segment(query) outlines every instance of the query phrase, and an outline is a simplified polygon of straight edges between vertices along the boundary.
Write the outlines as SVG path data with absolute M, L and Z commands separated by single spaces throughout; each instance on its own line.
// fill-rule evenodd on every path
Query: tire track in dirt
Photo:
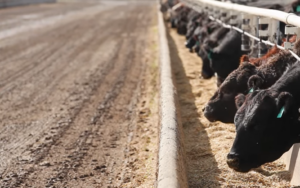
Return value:
M 70 160 L 66 160 L 61 163 L 67 164 L 74 167 L 72 170 L 76 170 L 81 164 L 83 159 L 84 159 L 87 152 L 90 148 L 90 144 L 88 144 L 92 142 L 92 136 L 93 132 L 98 132 L 99 126 L 101 126 L 102 125 L 98 125 L 95 129 L 91 128 L 88 130 L 86 130 L 80 134 L 79 138 L 77 138 L 75 143 L 74 143 L 70 145 L 75 146 L 75 147 L 71 149 L 75 151 L 68 155 L 68 158 L 72 159 L 68 164 L 68 161 Z M 98 108 L 100 110 L 96 111 L 97 115 L 91 118 L 91 125 L 95 125 L 101 118 L 102 120 L 105 115 L 108 115 L 108 112 L 111 107 L 112 104 L 116 98 L 119 94 L 121 88 L 124 87 L 124 80 L 127 74 L 127 70 L 124 66 L 121 71 L 117 74 L 121 75 L 119 78 L 112 83 L 113 87 L 108 91 L 106 93 L 105 97 L 101 102 Z M 51 183 L 54 183 L 53 180 L 61 180 L 67 178 L 70 168 L 64 168 L 60 169 L 59 169 L 56 176 L 50 178 L 50 182 L 46 186 L 52 185 Z M 90 113 L 95 113 L 95 109 L 93 108 L 92 108 Z M 76 119 L 81 119 L 82 117 L 78 116 L 80 117 L 76 117 Z M 64 182 L 65 184 L 68 180 L 68 179 L 63 181 L 66 181 Z M 127 56 L 127 58 L 131 58 L 129 57 Z M 99 94 L 101 93 L 96 92 Z M 90 138 L 90 140 L 87 139 Z
M 134 92 L 133 97 L 128 105 L 129 112 L 126 116 L 129 120 L 126 125 L 127 129 L 126 128 L 127 141 L 125 145 L 124 147 L 123 145 L 124 150 L 123 151 L 123 159 L 124 159 L 121 165 L 119 165 L 119 173 L 117 174 L 109 173 L 114 175 L 118 181 L 116 182 L 114 186 L 117 187 L 122 187 L 126 186 L 126 183 L 132 182 L 136 175 L 131 172 L 133 166 L 134 168 L 134 163 L 138 160 L 134 157 L 131 158 L 132 154 L 133 153 L 129 153 L 132 152 L 132 147 L 131 147 L 135 131 L 137 128 L 137 122 L 139 118 L 139 117 L 136 116 L 132 118 L 128 118 L 132 115 L 129 114 L 137 114 L 136 106 L 138 102 L 137 100 L 134 100 L 134 98 L 138 98 L 138 94 L 139 96 L 141 92 L 140 90 L 142 82 L 142 80 L 140 80 L 137 85 Z M 141 35 L 135 40 L 139 41 L 135 43 L 141 43 L 132 48 L 136 49 L 134 51 L 138 52 L 142 46 L 143 49 L 147 47 L 145 43 L 147 42 L 143 41 L 143 36 L 147 36 L 147 30 L 143 30 L 139 29 L 142 31 L 138 31 L 143 34 Z M 142 26 L 140 27 L 146 27 L 149 22 L 150 24 L 152 20 L 144 14 L 137 14 L 138 20 L 139 18 L 139 22 Z M 145 67 L 143 66 L 144 67 L 140 67 L 140 74 L 137 76 L 140 78 L 144 77 L 142 76 L 145 72 Z M 143 58 L 137 54 L 141 54 L 140 53 L 136 53 L 136 56 L 132 59 L 136 59 L 132 61 L 136 62 L 138 61 Z M 134 71 L 128 75 L 135 75 Z M 113 178 L 112 175 L 111 178 Z
M 53 48 L 54 51 L 56 47 L 59 47 L 59 45 L 55 46 Z M 7 136 L 9 136 L 10 135 L 8 131 Z M 51 51 L 50 52 L 51 54 Z M 5 120 L 5 119 L 4 118 L 4 120 Z M 3 141 L 3 138 L 2 139 Z M 7 141 L 7 140 L 6 139 L 6 141 Z
M 104 37 L 105 39 L 105 36 L 101 37 L 103 38 Z M 109 31 L 109 30 L 108 29 L 108 31 Z M 9 135 L 9 134 L 8 133 L 8 135 Z
M 78 3 L 66 4 L 58 3 L 54 3 L 52 4 L 28 5 L 24 7 L 15 7 L 7 8 L 0 12 L 0 30 L 16 27 L 21 24 L 23 24 L 31 22 L 39 19 L 43 19 L 49 17 L 59 14 L 63 14 L 70 11 L 74 11 L 82 9 L 82 8 L 91 6 L 94 4 Z
M 31 62 L 28 58 L 27 65 L 25 60 L 24 67 L 21 66 L 21 69 L 4 80 L 7 84 L 2 83 L 2 87 L 0 89 L 0 97 L 1 97 L 5 94 L 18 87 L 19 86 L 24 86 L 24 83 L 29 79 L 35 76 L 45 70 L 49 65 L 49 64 L 45 62 L 51 61 L 49 62 L 53 63 L 53 59 L 58 59 L 61 53 L 56 50 L 59 48 L 63 48 L 61 49 L 68 47 L 68 44 L 63 41 L 59 41 L 56 43 L 54 43 L 50 46 L 39 53 L 35 56 L 33 55 L 35 62 Z M 67 37 L 66 33 L 65 36 L 61 36 L 63 37 Z M 17 92 L 17 95 L 19 95 L 19 92 Z M 13 95 L 8 96 L 11 98 L 12 96 Z
M 98 11 L 104 7 L 99 5 L 97 6 L 82 9 L 77 11 L 70 11 L 62 14 L 56 15 L 55 15 L 41 19 L 31 21 L 27 23 L 18 25 L 19 26 L 0 31 L 0 39 L 6 39 L 14 37 L 17 35 L 21 35 L 22 33 L 31 32 L 37 29 L 39 29 L 47 27 L 55 24 L 58 22 L 65 21 L 71 18 L 75 19 L 74 18 L 74 15 L 80 16 L 85 15 L 87 15 L 96 11 Z M 109 8 L 107 7 L 106 7 L 104 8 Z
M 93 36 L 95 32 L 93 31 L 105 26 L 94 24 L 85 24 L 78 27 L 70 38 L 66 35 L 75 28 L 72 27 L 65 31 L 62 31 L 65 35 L 61 36 L 61 38 L 66 38 L 55 45 L 53 44 L 50 49 L 48 48 L 43 49 L 43 52 L 49 57 L 45 56 L 39 59 L 35 57 L 36 62 L 42 62 L 38 64 L 40 66 L 33 67 L 38 70 L 31 69 L 34 65 L 30 65 L 30 61 L 27 62 L 29 67 L 21 69 L 19 74 L 14 74 L 10 80 L 8 80 L 8 89 L 1 89 L 5 91 L 0 92 L 0 96 L 1 95 L 22 84 L 24 88 L 24 82 L 29 80 L 36 79 L 38 74 L 40 75 L 46 69 L 48 69 L 48 73 L 47 77 L 41 80 L 45 81 L 47 78 L 48 82 L 42 82 L 48 86 L 49 81 L 54 81 L 51 79 L 51 75 L 59 70 L 63 70 L 65 66 L 69 65 L 68 63 L 60 63 L 61 60 L 67 59 L 70 62 L 77 58 L 81 51 L 84 51 L 87 45 L 93 45 L 90 43 L 94 40 Z M 101 37 L 106 40 L 110 32 L 109 27 L 107 27 L 108 31 L 106 35 Z M 90 28 L 88 32 L 84 32 L 84 30 L 79 28 Z M 102 16 L 102 13 L 96 16 L 97 20 L 100 16 L 104 18 L 103 19 L 107 18 Z M 55 68 L 53 72 L 49 72 L 50 67 Z M 33 96 L 29 96 L 27 100 L 22 101 L 30 101 Z M 17 79 L 15 84 L 12 80 L 17 78 L 21 78 L 18 81 Z M 76 41 L 71 43 L 67 43 L 64 41 Z M 90 23 L 88 22 L 84 22 L 85 19 L 81 21 L 84 23 Z M 38 56 L 44 53 L 37 53 Z M 27 79 L 23 78 L 28 74 Z M 95 23 L 94 19 L 91 23 Z M 57 48 L 61 49 L 58 52 Z M 108 14 L 107 16 L 113 16 Z M 19 93 L 17 90 L 15 93 Z M 22 96 L 23 99 L 25 96 Z M 56 64 L 59 63 L 59 65 Z M 20 104 L 17 105 L 20 106 Z
M 12 52 L 5 59 L 1 59 L 1 63 L 9 64 L 11 68 L 16 66 L 20 67 L 19 72 L 8 72 L 13 78 L 22 75 L 36 65 L 32 63 L 33 56 L 37 65 L 41 61 L 44 59 L 35 58 L 34 55 L 39 55 L 40 57 L 43 53 L 52 54 L 55 52 L 60 53 L 56 51 L 64 45 L 75 46 L 74 42 L 70 44 L 63 44 L 66 40 L 59 41 L 60 43 L 55 46 L 49 43 L 52 37 L 51 33 L 56 32 L 58 28 L 56 27 L 48 31 L 39 33 L 38 37 L 32 38 L 36 40 L 26 42 L 24 46 L 19 44 L 13 45 L 4 49 L 7 50 L 2 52 L 7 55 L 7 52 Z M 80 27 L 86 27 L 80 23 L 87 23 L 84 21 L 88 18 L 82 18 L 79 20 L 75 20 L 63 27 L 64 31 L 59 31 L 56 35 L 54 39 L 67 37 L 71 41 L 77 41 L 73 33 L 80 29 Z M 39 45 L 43 42 L 48 44 L 48 48 L 36 48 L 40 51 L 33 50 L 31 54 L 27 54 L 23 52 L 23 50 L 31 47 L 32 48 Z M 26 60 L 24 64 L 24 55 L 28 55 L 27 56 Z M 10 79 L 12 77 L 9 77 L 5 79 L 2 78 L 2 81 L 6 81 L 6 79 Z M 20 52 L 22 54 L 18 55 L 16 56 L 16 52 Z M 105 15 L 106 11 L 98 14 Z M 1 76 L 5 73 L 3 70 Z M 72 35 L 68 35 L 73 31 Z M 79 34 L 76 38 L 80 38 Z M 13 80 L 8 80 L 9 83 Z M 15 64 L 19 62 L 20 65 Z M 81 35 L 84 33 L 80 33 Z M 100 15 L 94 15 L 99 16 Z
M 68 11 L 58 12 L 51 16 L 44 18 L 37 19 L 34 21 L 27 23 L 20 22 L 17 26 L 10 29 L 0 30 L 0 41 L 1 39 L 0 47 L 3 51 L 9 47 L 13 45 L 17 45 L 21 43 L 27 43 L 28 39 L 35 38 L 37 33 L 42 32 L 47 32 L 54 27 L 56 27 L 56 31 L 49 34 L 53 36 L 56 34 L 59 29 L 70 22 L 78 21 L 87 16 L 90 16 L 100 11 L 104 12 L 115 7 L 113 6 L 101 6 L 97 3 L 92 4 L 88 6 L 82 6 L 81 9 L 75 10 L 71 10 L 71 7 Z M 63 4 L 60 6 L 69 6 L 69 4 Z M 51 10 L 54 12 L 56 9 Z M 79 23 L 81 22 L 76 22 Z
M 110 32 L 114 29 L 106 26 L 107 30 L 106 34 L 101 36 L 100 40 L 95 40 L 94 36 L 97 30 L 101 27 L 106 27 L 103 25 L 89 25 L 85 26 L 85 28 L 89 28 L 89 32 L 84 33 L 87 37 L 80 40 L 80 36 L 84 34 L 80 32 L 68 39 L 69 41 L 76 40 L 82 43 L 78 43 L 70 44 L 71 48 L 66 47 L 65 48 L 60 48 L 60 53 L 63 53 L 63 57 L 55 59 L 55 58 L 49 62 L 47 67 L 41 71 L 41 72 L 47 68 L 49 74 L 41 76 L 47 76 L 43 80 L 42 86 L 47 87 L 41 91 L 32 93 L 27 99 L 26 101 L 33 101 L 42 94 L 47 95 L 51 94 L 51 89 L 53 92 L 55 88 L 55 81 L 59 81 L 71 71 L 71 69 L 67 67 L 74 61 L 80 61 L 84 62 L 89 61 L 90 57 L 83 53 L 86 51 L 92 51 L 96 47 L 98 43 L 103 43 L 104 40 L 109 40 Z M 66 72 L 61 74 L 62 75 L 56 76 L 56 75 L 59 70 L 66 70 Z M 58 63 L 60 62 L 66 60 L 70 63 Z M 30 78 L 32 79 L 34 76 L 36 80 L 36 74 Z M 24 103 L 19 105 L 27 106 Z M 52 79 L 55 75 L 56 77 L 54 80 Z M 50 88 L 51 84 L 53 85 L 52 89 Z M 106 17 L 102 18 L 106 20 Z M 95 17 L 100 18 L 96 15 Z M 50 70 L 53 69 L 53 71 Z M 85 22 L 88 23 L 90 22 Z
M 78 149 L 75 151 L 76 152 L 68 156 L 76 156 L 75 160 L 74 160 L 72 164 L 72 161 L 71 164 L 67 162 L 70 160 L 64 161 L 68 163 L 68 166 L 72 166 L 72 165 L 74 162 L 75 161 L 79 161 L 77 160 L 76 159 L 78 159 L 78 155 L 84 158 L 84 161 L 86 161 L 87 160 L 85 155 L 84 154 L 87 153 L 85 152 L 89 150 L 87 146 L 91 143 L 93 142 L 93 138 L 91 138 L 88 137 L 94 137 L 89 134 L 85 134 L 83 133 L 80 135 L 85 135 L 84 138 L 84 140 L 90 138 L 87 141 L 88 143 L 82 145 L 86 147 L 83 147 L 83 152 L 82 156 L 80 153 L 80 149 Z M 94 177 L 93 173 L 90 174 L 89 172 L 88 174 L 83 174 L 78 176 L 80 177 L 76 177 L 76 174 L 75 176 L 71 176 L 71 177 L 75 178 L 73 179 L 68 179 L 68 181 L 73 181 L 71 180 L 75 181 L 73 180 L 75 179 L 75 180 L 80 181 L 76 179 L 78 179 L 80 178 L 81 180 L 82 178 L 84 182 L 84 179 Z M 98 110 L 99 108 L 101 112 L 102 111 L 101 113 L 102 116 L 100 117 L 104 117 L 107 113 L 107 112 L 105 113 L 109 108 L 103 104 L 100 104 Z M 65 171 L 63 172 L 65 173 L 59 173 L 58 179 L 60 176 L 63 179 L 62 177 L 65 177 L 66 174 L 69 170 Z M 112 177 L 114 176 L 112 171 L 108 172 L 105 173 L 111 174 L 109 175 Z M 100 120 L 101 124 L 102 126 L 104 122 L 103 123 L 103 118 L 99 118 L 101 121 Z M 92 131 L 93 132 L 97 132 L 98 129 L 102 127 L 100 126 L 101 127 L 96 128 L 98 127 L 94 128 L 97 129 Z M 95 123 L 95 118 L 92 118 L 93 124 Z M 106 95 L 106 98 L 110 98 L 111 95 Z M 112 145 L 113 148 L 117 147 L 115 146 L 117 145 Z M 96 169 L 101 170 L 97 168 L 100 168 L 98 167 L 100 166 L 96 166 Z M 112 95 L 116 95 L 114 91 L 112 94 Z M 99 135 L 95 135 L 94 138 L 97 136 L 101 136 Z M 59 184 L 58 186 L 64 186 L 60 184 Z M 95 115 L 99 117 L 99 113 L 98 115 Z M 91 133 L 89 130 L 88 133 Z M 71 145 L 75 145 L 77 144 L 73 144 Z M 112 115 L 111 113 L 108 114 Z M 130 67 L 134 68 L 131 66 L 130 66 Z M 101 110 L 105 110 L 104 109 L 106 110 L 104 111 Z M 94 145 L 93 145 L 94 147 L 96 146 Z M 82 160 L 83 160 L 83 159 L 79 158 Z M 95 161 L 95 159 L 92 160 Z M 75 166 L 77 166 L 76 163 Z M 129 82 L 124 82 L 127 83 Z M 56 179 L 51 179 L 54 180 Z M 123 57 L 122 59 L 124 59 Z M 111 136 L 113 136 L 112 134 Z M 78 150 L 79 152 L 77 152 Z M 108 164 L 107 166 L 109 166 Z M 84 170 L 83 168 L 82 170 Z M 114 170 L 116 170 L 115 168 Z M 66 181 L 65 179 L 64 181 Z M 102 181 L 104 181 L 103 179 Z M 110 179 L 109 181 L 111 181 Z M 69 187 L 68 185 L 67 187 Z M 121 79 L 122 81 L 122 78 Z M 80 162 L 79 163 L 80 165 Z M 93 169 L 92 170 L 93 172 Z M 99 179 L 98 180 L 99 182 Z
M 66 183 L 73 180 L 68 178 L 69 171 L 76 171 L 77 167 L 81 166 L 83 160 L 85 161 L 87 156 L 86 153 L 90 150 L 91 144 L 97 135 L 93 135 L 93 133 L 97 133 L 103 124 L 107 115 L 113 116 L 113 114 L 109 112 L 114 102 L 121 92 L 120 91 L 124 86 L 126 79 L 128 72 L 134 68 L 132 65 L 132 58 L 134 50 L 128 50 L 132 48 L 132 44 L 129 49 L 127 45 L 135 42 L 132 40 L 125 42 L 121 51 L 125 51 L 123 57 L 119 57 L 117 61 L 122 61 L 118 63 L 123 67 L 120 70 L 121 72 L 114 75 L 121 75 L 111 84 L 114 87 L 104 93 L 106 93 L 104 99 L 100 99 L 100 103 L 97 108 L 94 107 L 90 109 L 92 111 L 88 114 L 96 114 L 91 117 L 90 125 L 96 125 L 85 131 L 81 133 L 79 137 L 76 142 L 71 144 L 71 146 L 76 147 L 71 149 L 75 151 L 68 155 L 69 159 L 67 159 L 62 163 L 76 168 L 66 168 L 62 167 L 58 172 L 56 176 L 49 179 L 50 181 L 47 186 L 51 186 L 55 181 L 62 181 L 61 185 L 59 182 L 57 186 L 67 186 L 62 183 Z M 73 179 L 86 178 L 94 175 L 91 173 L 89 174 L 78 175 L 80 176 L 78 177 L 70 175 Z M 135 28 L 135 25 L 132 25 L 132 23 L 127 23 L 127 28 Z M 102 93 L 104 88 L 100 87 L 100 91 L 97 91 L 98 95 Z M 79 116 L 75 119 L 86 119 Z M 129 71 L 128 67 L 132 67 Z M 125 34 L 127 29 L 124 29 Z M 116 147 L 114 144 L 112 147 Z M 114 174 L 111 171 L 110 174 Z M 94 167 L 97 169 L 98 167 Z
M 19 130 L 16 135 L 17 139 L 4 137 L 0 133 L 0 143 L 7 146 L 4 152 L 11 155 L 8 161 L 8 156 L 0 159 L 7 164 L 0 164 L 0 168 L 5 167 L 0 184 L 4 187 L 43 187 L 48 186 L 65 187 L 108 186 L 119 187 L 130 180 L 128 168 L 128 152 L 133 130 L 135 129 L 136 113 L 136 105 L 138 101 L 141 78 L 144 73 L 145 62 L 142 60 L 146 38 L 142 35 L 148 31 L 149 21 L 151 21 L 150 6 L 146 4 L 133 3 L 132 6 L 119 6 L 105 13 L 107 19 L 99 15 L 88 17 L 80 29 L 73 32 L 71 37 L 65 37 L 61 35 L 61 41 L 57 41 L 50 45 L 54 54 L 45 58 L 41 67 L 37 69 L 30 70 L 17 78 L 21 80 L 19 86 L 10 92 L 3 95 L 0 99 L 4 104 L 2 112 L 7 111 L 4 116 L 4 121 L 0 125 L 0 129 L 4 130 L 5 135 L 11 135 L 15 131 Z M 59 52 L 53 49 L 61 44 Z M 105 23 L 97 23 L 100 19 L 105 19 Z M 75 40 L 70 44 L 64 42 Z M 101 32 L 101 28 L 105 28 L 105 32 Z M 11 114 L 15 114 L 16 118 L 12 118 Z M 10 103 L 19 100 L 16 104 Z M 88 29 L 85 33 L 84 28 Z

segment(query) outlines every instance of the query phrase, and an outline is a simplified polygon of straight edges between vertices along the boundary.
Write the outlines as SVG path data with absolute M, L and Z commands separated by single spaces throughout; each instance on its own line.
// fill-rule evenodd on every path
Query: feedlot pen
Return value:
M 290 187 L 290 174 L 285 169 L 284 163 L 280 160 L 270 163 L 265 164 L 261 168 L 253 170 L 248 173 L 238 173 L 229 168 L 226 163 L 226 156 L 229 151 L 235 136 L 235 126 L 232 124 L 226 124 L 219 122 L 210 123 L 203 115 L 202 110 L 205 104 L 217 89 L 215 76 L 209 80 L 199 78 L 201 67 L 201 60 L 196 54 L 192 54 L 185 47 L 185 36 L 179 36 L 175 30 L 169 29 L 168 36 L 173 71 L 175 84 L 176 84 L 184 133 L 184 142 L 186 153 L 187 172 L 189 187 L 193 188 L 206 187 L 275 187 Z

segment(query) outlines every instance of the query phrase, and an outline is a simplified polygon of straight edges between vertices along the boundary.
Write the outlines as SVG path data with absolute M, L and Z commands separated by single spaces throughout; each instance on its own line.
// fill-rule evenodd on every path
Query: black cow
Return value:
M 195 29 L 194 29 L 192 34 L 186 33 L 189 35 L 190 35 L 188 39 L 187 38 L 185 46 L 192 52 L 193 50 L 192 51 L 193 47 L 197 44 L 197 42 L 199 43 L 200 32 L 201 28 L 200 26 L 196 26 Z M 190 30 L 187 31 L 190 32 Z
M 221 27 L 217 23 L 213 22 L 208 23 L 207 20 L 202 20 L 201 24 L 206 24 L 203 27 L 199 26 L 196 28 L 192 36 L 188 39 L 186 43 L 186 47 L 190 49 L 190 51 L 194 51 L 192 49 L 194 48 L 197 53 L 198 56 L 201 57 L 202 61 L 202 65 L 201 76 L 202 78 L 207 79 L 211 78 L 215 73 L 212 69 L 210 65 L 210 60 L 207 52 L 201 43 L 205 40 L 209 40 L 208 37 L 210 37 L 210 34 L 213 33 L 211 37 L 218 38 L 223 36 L 221 35 L 225 35 L 228 30 Z
M 230 29 L 219 26 L 210 33 L 206 38 L 202 39 L 203 43 L 202 45 L 204 49 L 208 52 L 219 45 L 230 30 Z
M 189 12 L 188 16 L 188 20 L 189 20 L 187 25 L 187 29 L 186 38 L 187 40 L 191 38 L 192 36 L 193 38 L 193 34 L 197 27 L 199 27 L 202 20 L 203 18 L 204 20 L 204 15 L 193 10 Z
M 204 110 L 204 114 L 207 119 L 212 122 L 215 121 L 220 121 L 224 123 L 233 123 L 235 114 L 237 110 L 235 103 L 235 97 L 240 93 L 247 94 L 249 91 L 248 85 L 247 85 L 249 78 L 253 75 L 257 74 L 259 67 L 264 63 L 266 63 L 267 59 L 277 53 L 278 53 L 279 49 L 275 48 L 263 57 L 258 59 L 251 59 L 251 62 L 247 56 L 243 56 L 241 59 L 241 63 L 239 67 L 228 75 L 225 80 L 218 89 L 208 102 L 203 110 Z
M 227 156 L 227 163 L 230 168 L 240 172 L 247 172 L 253 168 L 258 167 L 264 163 L 271 162 L 280 158 L 282 154 L 290 149 L 293 144 L 300 142 L 300 122 L 299 117 L 300 97 L 300 89 L 299 85 L 300 81 L 300 62 L 297 62 L 290 66 L 283 75 L 273 86 L 268 89 L 262 90 L 257 90 L 245 97 L 245 95 L 241 94 L 237 96 L 236 103 L 237 107 L 239 108 L 235 116 L 236 133 L 236 137 L 230 152 Z
M 243 62 L 239 67 L 228 76 L 215 93 L 208 102 L 203 110 L 204 110 L 204 115 L 208 120 L 212 122 L 216 121 L 220 121 L 224 123 L 233 123 L 234 117 L 237 110 L 235 103 L 235 96 L 241 93 L 246 94 L 249 90 L 247 85 L 248 79 L 250 76 L 256 73 L 256 66 L 248 62 Z
M 196 48 L 195 50 L 197 53 L 200 49 L 200 44 L 202 44 L 209 36 L 211 34 L 217 29 L 221 28 L 221 26 L 215 22 L 210 22 L 210 20 L 204 16 L 203 17 L 203 18 L 196 20 L 192 26 L 188 27 L 188 29 L 186 37 L 187 38 L 186 45 L 187 48 L 191 49 L 194 47 L 198 47 L 199 49 L 197 50 Z M 220 31 L 215 33 L 214 36 L 217 37 L 218 37 L 219 34 L 222 38 L 223 34 L 222 31 L 224 31 L 225 30 L 220 30 Z
M 177 33 L 181 35 L 186 35 L 187 29 L 187 25 L 189 20 L 188 19 L 189 11 L 190 13 L 191 9 L 187 7 L 182 7 L 176 17 L 177 17 L 176 19 L 177 23 L 176 25 L 177 29 Z
M 226 123 L 234 123 L 234 116 L 237 110 L 235 103 L 235 97 L 240 93 L 245 95 L 252 89 L 265 89 L 271 86 L 281 77 L 288 66 L 297 60 L 286 50 L 282 51 L 275 47 L 266 54 L 266 55 L 261 58 L 253 59 L 245 58 L 245 55 L 241 60 L 241 65 L 229 75 L 218 89 L 213 96 L 208 102 L 204 109 L 204 114 L 207 119 L 211 121 L 220 121 Z M 298 55 L 300 55 L 300 40 L 295 43 L 294 52 Z M 292 39 L 291 42 L 294 42 L 295 39 Z
M 217 74 L 217 85 L 220 86 L 221 84 L 229 74 L 239 66 L 239 62 L 240 58 L 245 52 L 241 51 L 241 34 L 238 32 L 234 30 L 230 30 L 224 37 L 217 47 L 215 47 L 208 52 L 211 60 L 211 67 Z

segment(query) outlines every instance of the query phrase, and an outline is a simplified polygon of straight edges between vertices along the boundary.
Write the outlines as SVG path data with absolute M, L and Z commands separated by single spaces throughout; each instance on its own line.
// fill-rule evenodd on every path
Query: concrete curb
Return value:
M 185 156 L 182 140 L 183 136 L 182 131 L 182 127 L 178 112 L 176 106 L 177 103 L 176 90 L 173 83 L 172 77 L 172 73 L 170 55 L 167 37 L 166 36 L 166 29 L 164 24 L 163 15 L 158 10 L 158 19 L 160 51 L 160 139 L 159 146 L 158 163 L 158 167 L 157 188 L 184 188 L 188 187 L 186 173 L 185 169 L 184 154 Z

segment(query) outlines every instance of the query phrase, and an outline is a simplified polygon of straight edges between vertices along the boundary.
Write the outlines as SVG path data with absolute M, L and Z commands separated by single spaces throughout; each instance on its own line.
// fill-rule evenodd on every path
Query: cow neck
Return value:
M 258 68 L 258 75 L 263 78 L 264 82 L 262 89 L 263 88 L 267 88 L 272 86 L 277 80 L 281 78 L 281 77 L 287 69 L 287 67 L 291 66 L 295 61 L 296 59 L 293 58 L 291 54 L 288 58 L 285 55 L 289 55 L 288 54 L 284 54 L 284 56 L 281 57 L 277 60 L 270 63 L 271 62 L 268 62 Z

